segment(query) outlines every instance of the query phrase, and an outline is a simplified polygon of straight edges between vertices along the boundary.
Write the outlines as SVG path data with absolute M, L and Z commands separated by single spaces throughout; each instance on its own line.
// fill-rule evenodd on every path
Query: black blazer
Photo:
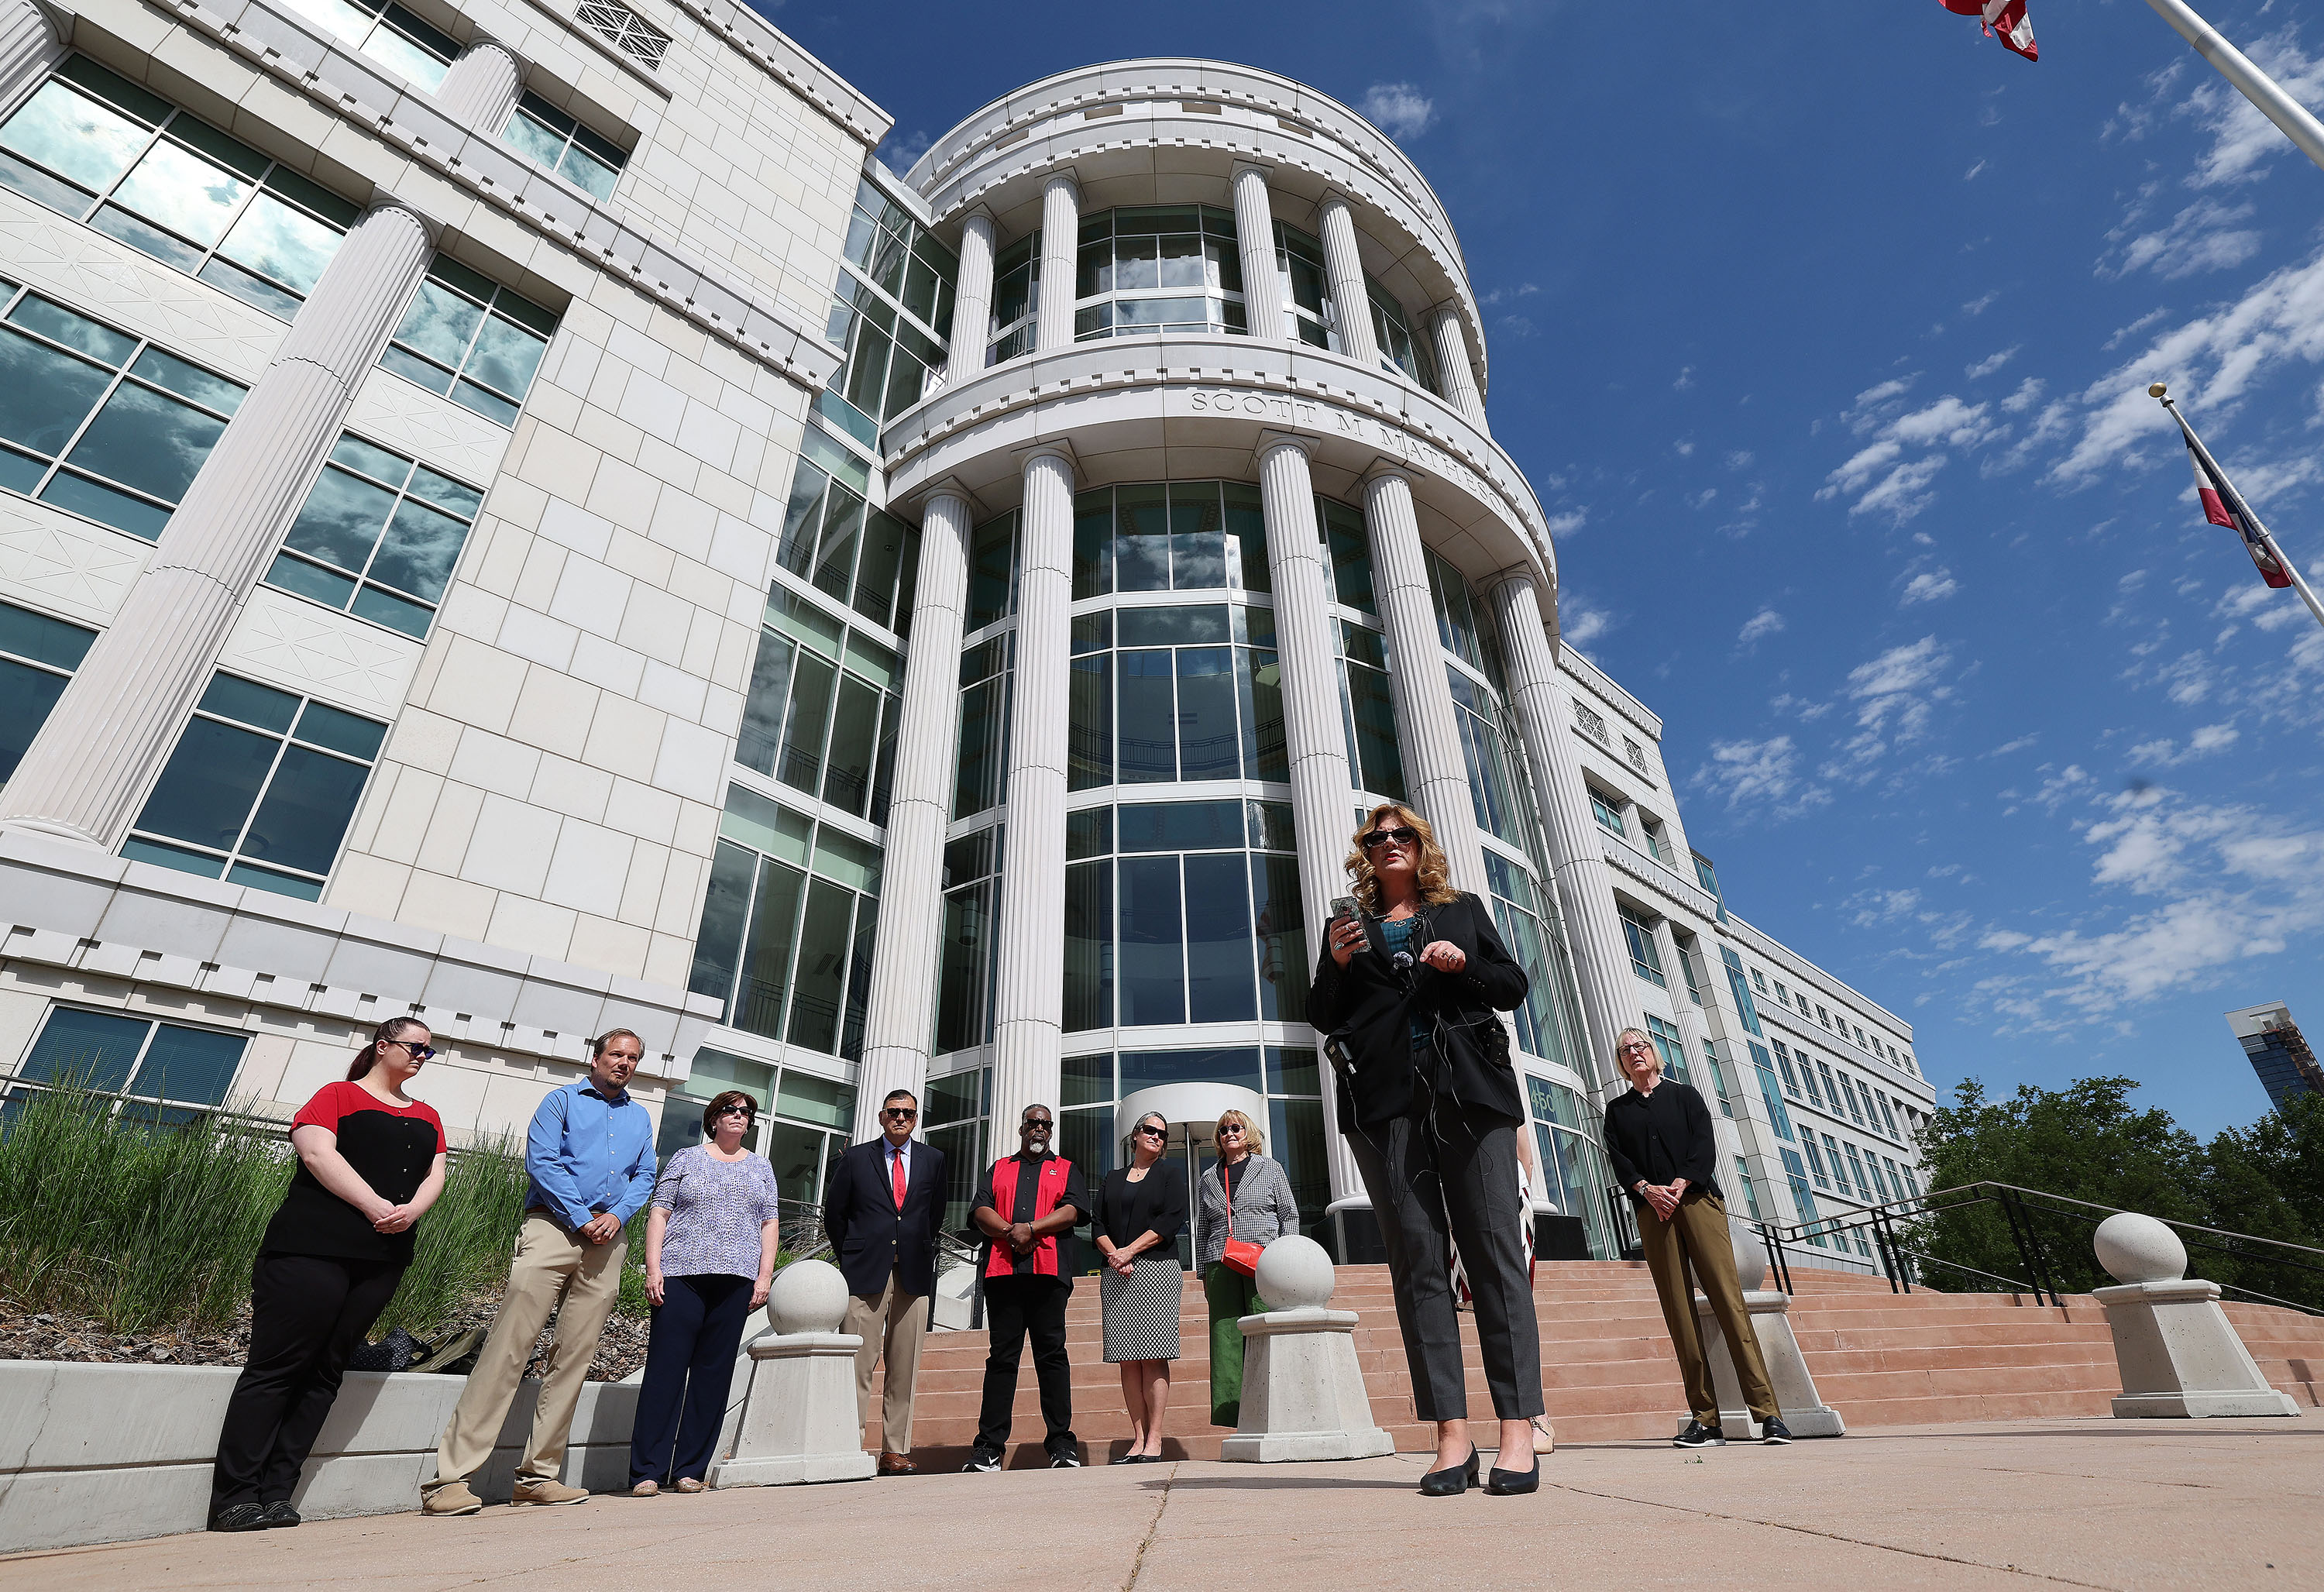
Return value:
M 892 1270 L 905 1293 L 922 1297 L 934 1293 L 936 1242 L 946 1192 L 945 1156 L 941 1150 L 917 1139 L 910 1146 L 906 1201 L 900 1213 L 895 1204 L 882 1138 L 875 1138 L 844 1151 L 829 1175 L 824 1206 L 824 1227 L 851 1294 L 877 1294 L 885 1289 Z
M 1698 1188 L 1724 1201 L 1715 1173 L 1717 1153 L 1713 1121 L 1702 1095 L 1689 1085 L 1665 1077 L 1650 1096 L 1642 1096 L 1634 1089 L 1624 1089 L 1609 1099 L 1603 1116 L 1603 1141 L 1618 1182 L 1637 1205 L 1645 1203 L 1634 1191 L 1637 1181 L 1655 1182 L 1656 1148 L 1672 1175 L 1684 1177 L 1691 1192 Z
M 1352 1078 L 1341 1080 L 1339 1118 L 1344 1133 L 1353 1124 L 1371 1125 L 1414 1110 L 1421 1077 L 1409 1032 L 1415 1014 L 1426 1025 L 1437 1011 L 1467 1016 L 1517 1008 L 1528 991 L 1528 976 L 1500 942 L 1487 906 L 1465 892 L 1452 903 L 1421 906 L 1412 950 L 1441 939 L 1460 947 L 1469 959 L 1460 973 L 1448 975 L 1420 964 L 1407 976 L 1390 965 L 1379 918 L 1363 919 L 1369 944 L 1353 954 L 1343 971 L 1333 959 L 1326 939 L 1307 1000 L 1307 1019 L 1321 1035 L 1337 1035 L 1354 1062 Z M 1523 1120 L 1526 1107 L 1513 1070 L 1495 1069 L 1491 1099 L 1463 1103 Z

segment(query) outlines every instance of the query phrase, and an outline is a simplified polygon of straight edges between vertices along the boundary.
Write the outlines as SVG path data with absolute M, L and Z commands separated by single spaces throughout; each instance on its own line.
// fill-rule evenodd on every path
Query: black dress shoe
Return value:
M 1458 1495 L 1478 1482 L 1480 1464 L 1478 1452 L 1473 1446 L 1465 1462 L 1451 1468 L 1428 1472 L 1424 1476 L 1419 1490 L 1423 1495 L 1435 1497 Z
M 1726 1440 L 1721 1429 L 1717 1426 L 1706 1426 L 1698 1420 L 1691 1420 L 1687 1428 L 1673 1440 L 1674 1446 L 1683 1448 L 1699 1448 L 1711 1446 L 1724 1446 Z
M 213 1532 L 245 1532 L 264 1530 L 269 1523 L 266 1518 L 266 1506 L 254 1502 L 229 1505 L 213 1514 L 208 1521 L 208 1529 Z
M 1490 1469 L 1485 1488 L 1489 1495 L 1512 1495 L 1535 1493 L 1538 1490 L 1540 1477 L 1540 1459 L 1536 1452 L 1532 1469 L 1523 1472 L 1504 1469 L 1497 1466 Z
M 1787 1445 L 1794 1440 L 1794 1435 L 1783 1421 L 1779 1418 L 1773 1418 L 1763 1423 L 1761 1440 L 1763 1444 L 1773 1446 Z
M 263 1505 L 263 1524 L 269 1529 L 300 1526 L 302 1519 L 288 1499 L 276 1501 Z

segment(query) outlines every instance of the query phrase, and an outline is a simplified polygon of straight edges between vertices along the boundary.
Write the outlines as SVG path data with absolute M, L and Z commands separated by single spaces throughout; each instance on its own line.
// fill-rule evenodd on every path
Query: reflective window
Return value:
M 650 69 L 659 66 L 671 41 L 669 36 L 643 20 L 638 14 L 616 0 L 582 0 L 575 14 L 576 21 L 594 31 L 629 57 Z
M 1785 1147 L 1780 1151 L 1799 1220 L 1803 1223 L 1814 1223 L 1820 1219 L 1815 1201 L 1808 1185 L 1808 1181 L 1799 1151 Z
M 337 443 L 265 578 L 267 584 L 420 638 L 426 635 L 480 506 L 482 493 L 349 434 Z
M 1528 996 L 1514 1013 L 1519 1048 L 1534 1055 L 1572 1067 L 1577 1060 L 1558 1017 L 1563 1008 L 1561 968 L 1551 960 L 1556 948 L 1554 914 L 1545 913 L 1536 882 L 1527 870 L 1488 847 L 1483 852 L 1496 925 L 1508 952 L 1527 972 Z
M 1757 1014 L 1756 1004 L 1740 959 L 1731 947 L 1721 945 L 1720 956 L 1731 992 L 1746 1033 L 1755 1038 L 1764 1037 L 1764 1032 Z
M 1473 601 L 1466 582 L 1458 570 L 1431 549 L 1426 551 L 1425 559 L 1441 645 L 1444 649 L 1482 673 L 1487 670 L 1486 643 L 1489 633 Z
M 512 428 L 558 322 L 556 315 L 440 254 L 436 256 L 379 364 L 500 424 Z
M 1013 682 L 1015 633 L 1009 630 L 964 650 L 960 665 L 961 699 L 955 763 L 955 787 L 952 817 L 959 820 L 998 805 L 1004 796 Z
M 1844 1108 L 1839 1084 L 1830 1066 L 1819 1059 L 1816 1065 L 1824 1085 L 1823 1097 L 1829 1103 L 1828 1108 L 1836 1117 Z M 1815 1092 L 1811 1080 L 1811 1093 Z
M 1462 670 L 1448 664 L 1446 669 L 1469 775 L 1475 816 L 1482 830 L 1515 846 L 1530 849 L 1532 838 L 1518 780 L 1517 742 L 1494 693 Z
M 286 321 L 313 287 L 360 211 L 346 201 L 165 101 L 76 54 L 0 127 L 0 182 Z
M 1366 282 L 1382 368 L 1399 372 L 1433 394 L 1439 391 L 1434 358 L 1425 341 L 1415 334 L 1399 301 L 1367 276 Z
M 220 672 L 213 676 L 121 851 L 121 856 L 305 899 L 318 899 L 387 729 L 383 724 Z
M 1288 803 L 1228 801 L 1129 805 L 1080 810 L 1068 814 L 1064 1025 L 1067 1033 L 1103 1027 L 1250 1020 L 1300 1021 L 1309 971 Z
M 689 989 L 724 1002 L 724 1022 L 739 1029 L 853 1060 L 860 1058 L 881 880 L 880 849 L 737 785 L 730 785 L 700 925 Z
M 1795 1075 L 1790 1053 L 1781 1040 L 1772 1040 L 1771 1044 L 1779 1070 L 1784 1094 L 1794 1100 L 1800 1098 L 1800 1089 Z
M 753 672 L 748 687 L 735 756 L 738 762 L 856 816 L 884 824 L 888 811 L 900 704 L 901 659 L 886 647 L 825 613 L 807 600 L 778 585 L 767 604 Z
M 1084 218 L 1080 225 L 1074 334 L 1077 342 L 1157 332 L 1245 332 L 1247 328 L 1234 217 L 1231 211 L 1206 205 L 1125 207 Z
M 991 1042 L 997 962 L 994 941 L 1004 836 L 1002 826 L 993 826 L 947 842 L 943 854 L 944 916 L 940 945 L 940 974 L 935 1049 L 939 1054 Z M 959 1116 L 976 1115 L 975 1109 L 964 1109 Z M 941 1109 L 932 1100 L 930 1114 Z
M 0 602 L 0 786 L 9 778 L 96 637 L 93 631 Z
M 993 365 L 1034 351 L 1039 289 L 1040 234 L 1036 232 L 998 251 L 995 259 L 995 278 L 990 325 L 987 333 L 987 365 Z
M 1645 1026 L 1661 1057 L 1665 1075 L 1683 1082 L 1691 1082 L 1692 1079 L 1682 1035 L 1675 1026 L 1656 1015 L 1647 1014 L 1645 1018 Z
M 901 631 L 908 624 L 918 561 L 918 529 L 881 511 L 870 508 L 863 495 L 822 465 L 835 465 L 838 447 L 812 428 L 805 431 L 803 453 L 796 466 L 776 558 L 782 566 L 876 624 Z
M 1320 496 L 1316 501 L 1320 533 L 1327 550 L 1333 576 L 1335 600 L 1342 605 L 1377 616 L 1369 538 L 1361 511 Z
M 871 287 L 843 272 L 827 325 L 828 340 L 844 351 L 844 359 L 832 379 L 830 391 L 873 424 L 871 436 L 860 438 L 868 444 L 876 443 L 876 426 L 918 403 L 928 385 L 931 373 L 941 373 L 948 357 L 945 344 L 920 328 Z
M 1274 223 L 1277 264 L 1283 303 L 1296 336 L 1314 346 L 1337 349 L 1339 343 L 1330 294 L 1328 275 L 1320 240 L 1278 221 Z
M 1793 1127 L 1766 1045 L 1755 1041 L 1747 1041 L 1747 1046 L 1753 1061 L 1760 1091 L 1775 1132 L 1779 1138 L 1786 1142 L 1795 1140 Z
M 1232 481 L 1131 484 L 1082 492 L 1076 495 L 1073 595 L 1078 600 L 1116 593 L 1205 590 L 1270 592 L 1271 584 L 1260 495 L 1257 486 Z
M 1731 1119 L 1736 1115 L 1728 1085 L 1725 1068 L 1721 1064 L 1716 1046 L 1709 1038 L 1702 1040 L 1702 1058 L 1722 1116 Z
M 627 159 L 627 152 L 529 90 L 522 94 L 502 133 L 503 141 L 537 165 L 565 179 L 600 200 L 610 198 Z
M 927 231 L 904 206 L 868 179 L 859 183 L 827 329 L 828 338 L 846 354 L 832 381 L 826 404 L 843 405 L 841 423 L 867 446 L 876 446 L 878 425 L 917 402 L 948 360 L 958 257 Z
M 1069 783 L 1075 790 L 1120 783 L 1162 783 L 1213 779 L 1288 780 L 1279 670 L 1270 608 L 1215 603 L 1157 608 L 1135 607 L 1087 615 L 1074 621 L 1069 722 Z
M 1831 1185 L 1823 1156 L 1817 1145 L 1815 1133 L 1803 1131 L 1799 1137 L 1806 1155 L 1812 1178 L 1815 1187 L 1829 1190 Z
M 1618 907 L 1634 971 L 1640 978 L 1658 987 L 1668 988 L 1653 933 L 1651 920 L 1644 914 L 1626 902 L 1618 902 Z
M 972 634 L 1015 612 L 1019 568 L 1019 542 L 1018 515 L 1014 510 L 974 528 L 972 541 L 968 610 L 964 621 L 964 632 Z
M 289 0 L 291 7 L 359 51 L 432 93 L 441 86 L 450 62 L 461 52 L 458 42 L 401 7 L 383 0 Z
M 1406 794 L 1388 666 L 1387 640 L 1380 632 L 1343 619 L 1340 625 L 1342 641 L 1341 684 L 1343 728 L 1351 775 L 1360 789 L 1388 799 L 1402 801 Z
M 1755 1222 L 1763 1219 L 1757 1190 L 1748 1170 L 1748 1161 L 1738 1155 L 1735 1159 L 1736 1175 L 1742 1191 L 1748 1218 Z
M 1614 1183 L 1610 1166 L 1596 1137 L 1599 1120 L 1574 1090 L 1529 1074 L 1526 1080 L 1544 1186 L 1537 1193 L 1545 1195 L 1563 1214 L 1583 1219 L 1592 1257 L 1609 1260 L 1620 1258 L 1620 1247 L 1603 1192 Z
M 0 485 L 151 540 L 157 540 L 175 507 L 245 394 L 245 388 L 178 358 L 144 341 L 0 281 L 0 301 L 9 305 L 0 322 Z
M 121 1097 L 106 1108 L 123 1122 L 165 1127 L 189 1123 L 226 1099 L 246 1047 L 246 1036 L 129 1016 L 58 1006 L 52 1008 L 0 1106 L 0 1127 L 19 1114 L 34 1091 L 26 1085 L 47 1084 L 93 1090 Z
M 701 1113 L 710 1100 L 728 1090 L 740 1090 L 758 1103 L 759 1114 L 744 1146 L 770 1158 L 781 1199 L 811 1203 L 819 1199 L 826 1169 L 846 1147 L 853 1112 L 854 1087 L 797 1067 L 757 1063 L 706 1046 L 693 1057 L 685 1093 L 673 1093 L 665 1100 L 655 1154 L 662 1158 L 702 1139 Z
M 868 179 L 859 185 L 843 258 L 861 277 L 894 300 L 928 331 L 941 339 L 950 335 L 958 256 L 928 233 L 908 212 Z
M 1627 833 L 1623 821 L 1616 805 L 1592 787 L 1589 794 L 1593 818 L 1603 827 L 1618 836 L 1626 836 Z

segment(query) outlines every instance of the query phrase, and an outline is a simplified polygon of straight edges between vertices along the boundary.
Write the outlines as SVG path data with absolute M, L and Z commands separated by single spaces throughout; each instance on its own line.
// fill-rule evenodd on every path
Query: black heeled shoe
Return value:
M 1540 1455 L 1536 1452 L 1532 1469 L 1525 1472 L 1507 1470 L 1496 1466 L 1490 1469 L 1485 1490 L 1489 1495 L 1512 1495 L 1536 1493 L 1538 1489 L 1540 1476 Z
M 1478 1450 L 1473 1446 L 1465 1462 L 1452 1468 L 1427 1472 L 1424 1477 L 1419 1490 L 1423 1495 L 1436 1497 L 1458 1495 L 1478 1482 L 1480 1464 Z

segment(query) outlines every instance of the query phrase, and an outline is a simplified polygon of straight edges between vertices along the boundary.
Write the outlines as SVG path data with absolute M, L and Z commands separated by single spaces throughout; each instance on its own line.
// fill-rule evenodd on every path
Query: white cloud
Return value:
M 1960 306 L 1960 313 L 1972 317 L 1979 315 L 1999 298 L 1999 290 L 1989 290 L 1981 296 Z
M 1718 497 L 1718 489 L 1714 487 L 1707 487 L 1697 492 L 1686 496 L 1684 500 L 1691 508 L 1700 511 L 1709 506 Z
M 1960 589 L 1959 583 L 1945 567 L 1916 574 L 1906 585 L 1900 598 L 1900 604 L 1908 606 L 1917 603 L 1938 601 L 1953 596 Z
M 1695 780 L 1715 796 L 1722 796 L 1730 809 L 1743 806 L 1764 807 L 1777 816 L 1794 816 L 1831 800 L 1826 789 L 1804 783 L 1799 774 L 1799 753 L 1791 738 L 1786 735 L 1764 739 L 1713 741 L 1710 760 L 1696 770 Z
M 2171 115 L 2191 120 L 2212 138 L 2210 146 L 2200 158 L 2189 183 L 2198 188 L 2245 181 L 2265 175 L 2261 163 L 2294 152 L 2294 148 L 2253 104 L 2221 80 L 2206 72 L 2198 76 L 2194 88 Z M 2244 46 L 2245 52 L 2297 102 L 2311 106 L 2324 101 L 2324 54 L 2310 56 L 2301 47 L 2293 23 Z
M 2118 255 L 2101 259 L 2097 271 L 2101 277 L 2117 278 L 2151 267 L 2158 276 L 2169 281 L 2240 265 L 2259 251 L 2264 235 L 2258 228 L 2244 225 L 2256 212 L 2249 201 L 2228 207 L 2206 195 L 2177 213 L 2166 225 L 2132 236 L 2135 224 L 2128 222 L 2108 234 L 2110 240 L 2122 244 Z
M 1536 294 L 1542 290 L 1536 283 L 1527 281 L 1515 288 L 1498 288 L 1486 294 L 1480 301 L 1482 306 L 1492 307 Z
M 1845 417 L 1859 434 L 1877 424 L 1877 437 L 1832 472 L 1816 495 L 1820 501 L 1854 494 L 1849 516 L 1879 515 L 1900 527 L 1934 501 L 1928 485 L 1950 460 L 1945 452 L 1927 452 L 1915 458 L 1904 457 L 1910 449 L 1973 448 L 2000 435 L 2000 428 L 1988 419 L 1990 404 L 1970 404 L 1949 393 L 1919 409 L 1902 411 L 1892 400 L 1910 385 L 1909 380 L 1886 382 L 1860 394 Z
M 1997 373 L 2011 362 L 2023 345 L 2017 345 L 1996 353 L 1966 367 L 1965 373 L 1969 380 L 1976 381 Z
M 2039 739 L 2039 732 L 2032 732 L 2011 740 L 1993 748 L 1979 756 L 1988 759 L 2006 755 L 2027 749 L 2036 744 Z
M 1683 366 L 1673 382 L 1674 390 L 1685 391 L 1695 385 L 1694 367 L 1691 365 Z
M 1588 510 L 1584 508 L 1561 512 L 1548 517 L 1545 527 L 1553 538 L 1570 536 L 1581 529 L 1587 520 Z
M 1981 158 L 1975 162 L 1966 172 L 1963 179 L 1964 181 L 1974 179 L 1986 168 L 1987 161 Z
M 1433 101 L 1410 82 L 1376 83 L 1366 89 L 1355 108 L 1389 137 L 1399 141 L 1417 136 L 1426 132 L 1435 120 Z
M 931 146 L 933 135 L 923 130 L 917 130 L 908 134 L 891 131 L 890 137 L 878 152 L 881 161 L 899 175 L 908 171 Z
M 2172 738 L 2160 738 L 2135 744 L 2127 754 L 2133 763 L 2158 767 L 2174 767 L 2227 749 L 2240 738 L 2240 732 L 2232 723 L 2225 722 L 2200 727 L 2190 737 L 2186 748 L 2181 751 Z
M 1750 450 L 1730 450 L 1726 456 L 1725 462 L 1729 470 L 1740 470 L 1748 468 L 1755 461 L 1755 456 Z
M 1559 634 L 1562 644 L 1584 649 L 1618 625 L 1619 621 L 1611 612 L 1569 590 L 1562 590 L 1558 601 Z
M 1787 627 L 1784 616 L 1771 608 L 1763 608 L 1743 624 L 1738 635 L 1738 644 L 1747 649 L 1753 647 L 1763 639 L 1781 632 Z

